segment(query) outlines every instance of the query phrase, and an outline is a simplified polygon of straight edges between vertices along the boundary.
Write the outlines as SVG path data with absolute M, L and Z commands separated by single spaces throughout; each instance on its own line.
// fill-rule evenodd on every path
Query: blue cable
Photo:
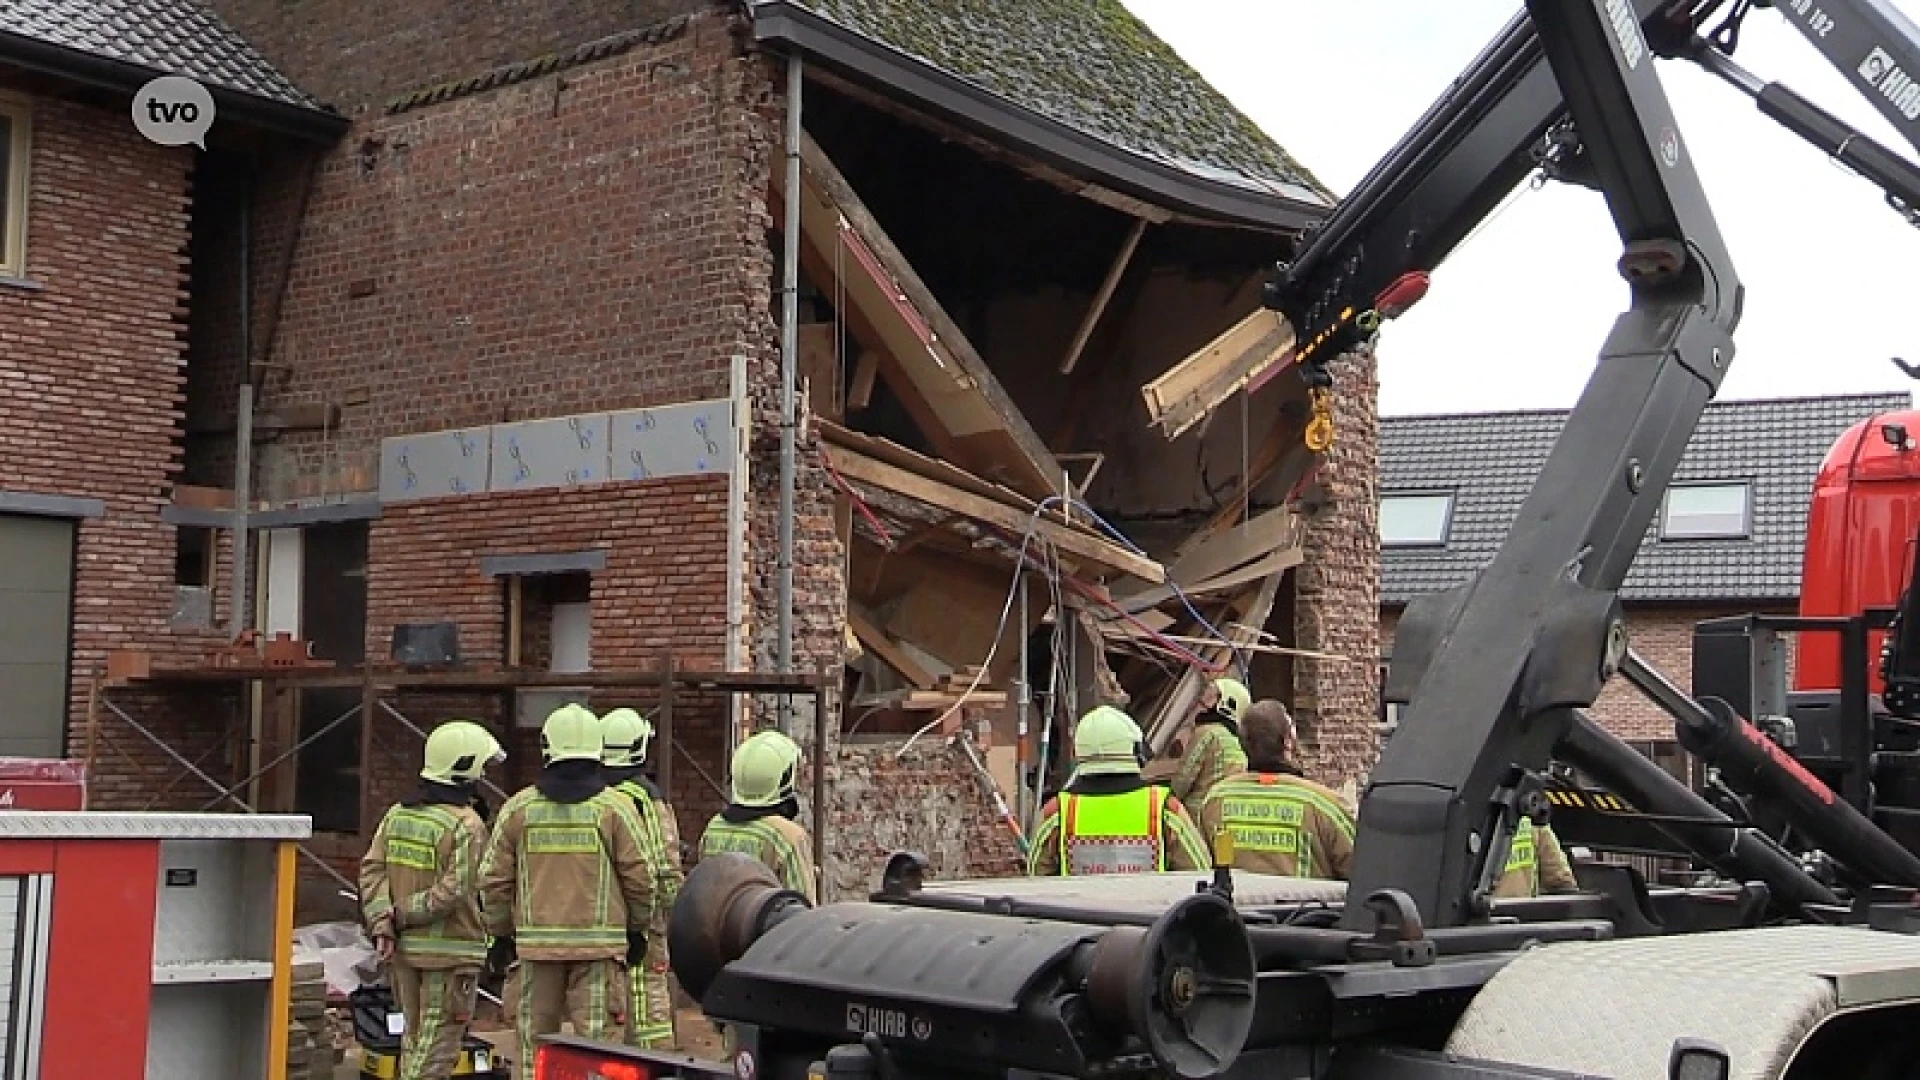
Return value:
M 1169 578 L 1167 584 L 1189 613 L 1199 625 L 1229 649 L 1234 659 L 1234 664 L 1243 681 L 1250 681 L 1249 662 L 1242 649 L 1229 639 L 1200 613 L 1177 583 Z M 1089 517 L 1119 543 L 1135 554 L 1150 558 L 1145 551 L 1136 545 L 1092 507 L 1077 498 L 1071 498 L 1067 499 L 1075 507 L 1087 513 Z M 1061 496 L 1050 496 L 1048 501 L 1059 500 Z

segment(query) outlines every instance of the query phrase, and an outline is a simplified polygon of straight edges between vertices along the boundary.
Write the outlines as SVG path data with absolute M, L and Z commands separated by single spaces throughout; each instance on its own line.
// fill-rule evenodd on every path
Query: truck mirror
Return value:
M 1729 1053 L 1718 1044 L 1708 1040 L 1681 1037 L 1673 1042 L 1667 1072 L 1668 1080 L 1728 1080 L 1731 1070 Z

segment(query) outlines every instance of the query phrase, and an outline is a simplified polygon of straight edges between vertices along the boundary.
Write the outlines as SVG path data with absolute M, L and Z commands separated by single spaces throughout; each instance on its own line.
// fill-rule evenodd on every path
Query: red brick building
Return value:
M 965 757 L 930 739 L 903 756 L 900 736 L 935 723 L 956 671 L 1006 693 L 1018 635 L 995 623 L 1024 525 L 1093 596 L 1159 568 L 1191 532 L 1241 506 L 1298 516 L 1300 555 L 1255 602 L 1228 597 L 1206 610 L 1347 663 L 1258 662 L 1256 688 L 1294 703 L 1328 774 L 1349 777 L 1366 765 L 1375 706 L 1374 378 L 1370 358 L 1343 366 L 1336 458 L 1316 465 L 1298 450 L 1302 392 L 1251 336 L 1202 379 L 1177 426 L 1141 406 L 1143 389 L 1255 319 L 1259 276 L 1331 201 L 1327 191 L 1113 0 L 975 6 L 965 15 L 867 0 L 644 0 L 598 5 L 213 1 L 213 8 L 286 77 L 249 52 L 271 131 L 203 154 L 145 146 L 125 125 L 125 98 L 98 114 L 35 97 L 36 124 L 102 141 L 33 150 L 36 168 L 86 184 L 43 186 L 29 209 L 57 239 L 123 219 L 151 250 L 87 263 L 87 274 L 133 276 L 121 305 L 36 347 L 57 358 L 75 341 L 123 335 L 131 369 L 84 365 L 94 391 L 25 376 L 0 409 L 32 409 L 41 469 L 0 486 L 84 514 L 76 590 L 71 729 L 89 731 L 100 805 L 202 805 L 235 782 L 254 805 L 313 814 L 323 854 L 351 860 L 371 816 L 414 772 L 420 725 L 468 712 L 509 735 L 511 785 L 534 768 L 545 693 L 372 693 L 343 679 L 259 683 L 208 672 L 116 681 L 87 725 L 88 680 L 120 649 L 157 668 L 191 665 L 224 642 L 228 619 L 237 585 L 247 626 L 304 640 L 315 657 L 352 669 L 422 648 L 463 671 L 645 672 L 668 650 L 682 669 L 770 672 L 777 652 L 786 56 L 801 58 L 804 147 L 793 578 L 793 668 L 832 674 L 825 776 L 832 884 L 860 891 L 889 847 L 922 846 L 945 874 L 1007 870 L 1013 850 Z M 741 718 L 722 694 L 676 697 L 673 794 L 689 836 L 724 799 L 726 753 Z M 46 295 L 0 286 L 0 342 L 79 313 L 87 285 L 54 272 L 65 250 L 29 221 L 27 278 L 45 266 Z M 1146 707 L 1173 694 L 1153 664 L 1103 673 L 1099 640 L 1071 675 L 1083 706 L 1112 687 Z M 1037 507 L 1063 484 L 1151 554 L 1141 557 L 1077 513 L 1046 521 Z M 139 49 L 102 32 L 92 51 L 144 76 Z M 229 581 L 230 551 L 235 504 L 245 507 L 246 574 Z M 191 0 L 172 0 L 232 51 L 246 46 Z M 995 775 L 1011 776 L 1008 736 L 994 735 Z M 652 707 L 649 690 L 587 695 Z M 52 414 L 32 394 L 73 397 Z
M 238 191 L 252 164 L 334 139 L 347 125 L 294 87 L 212 15 L 189 4 L 151 4 L 139 20 L 113 20 L 94 3 L 45 2 L 14 10 L 0 31 L 0 448 L 0 693 L 11 703 L 0 754 L 94 758 L 98 802 L 134 806 L 182 804 L 166 781 L 179 770 L 156 746 L 123 725 L 103 737 L 86 725 L 89 679 L 110 652 L 136 640 L 161 661 L 186 661 L 218 641 L 229 612 L 209 591 L 225 565 L 205 531 L 176 529 L 164 516 L 200 414 L 186 407 L 195 387 L 243 367 L 242 351 L 264 323 L 257 307 L 248 327 L 236 264 L 217 248 L 239 225 Z M 206 151 L 149 143 L 129 120 L 135 90 L 162 70 L 191 75 L 210 88 L 219 116 Z M 170 717 L 166 739 L 189 757 L 219 762 L 225 750 L 211 716 Z M 292 235 L 268 225 L 253 237 L 260 261 L 286 260 Z M 184 793 L 198 807 L 210 791 Z
M 1797 609 L 1806 524 L 1815 477 L 1828 450 L 1847 428 L 1880 412 L 1911 407 L 1909 394 L 1899 393 L 1710 403 L 1621 590 L 1632 647 L 1683 686 L 1691 677 L 1693 627 L 1703 619 L 1752 613 L 1791 614 Z M 1564 411 L 1389 417 L 1382 421 L 1381 482 L 1382 592 L 1381 641 L 1389 656 L 1394 627 L 1409 598 L 1462 583 L 1495 553 L 1567 415 Z M 1619 678 L 1608 684 L 1592 713 L 1613 732 L 1675 771 L 1687 768 L 1669 717 Z

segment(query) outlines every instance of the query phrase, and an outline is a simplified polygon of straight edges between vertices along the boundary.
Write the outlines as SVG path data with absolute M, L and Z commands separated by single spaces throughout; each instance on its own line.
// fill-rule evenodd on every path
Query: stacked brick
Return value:
M 294 965 L 289 1017 L 289 1051 L 286 1080 L 333 1080 L 343 1055 L 335 1048 L 327 1008 L 327 993 L 323 965 L 316 962 Z

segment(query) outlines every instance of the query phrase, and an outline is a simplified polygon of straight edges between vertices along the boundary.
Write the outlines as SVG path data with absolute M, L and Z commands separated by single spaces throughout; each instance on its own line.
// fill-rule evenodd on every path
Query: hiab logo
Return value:
M 1907 120 L 1920 119 L 1920 83 L 1902 69 L 1883 48 L 1875 47 L 1856 69 L 1860 77 L 1894 105 Z
M 873 1034 L 885 1038 L 901 1039 L 906 1037 L 908 1030 L 907 1016 L 903 1011 L 873 1007 L 857 1003 L 848 1003 L 846 1009 L 846 1027 L 849 1032 L 861 1034 Z

